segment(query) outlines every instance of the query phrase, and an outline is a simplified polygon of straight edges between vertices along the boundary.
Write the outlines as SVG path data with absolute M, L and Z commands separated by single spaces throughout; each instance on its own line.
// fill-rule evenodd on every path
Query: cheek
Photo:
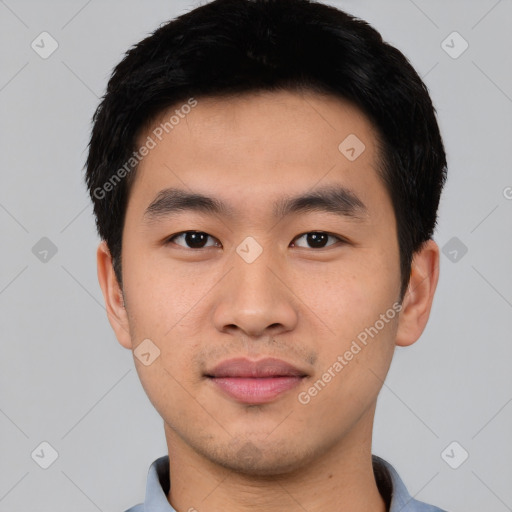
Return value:
M 150 339 L 160 351 L 158 359 L 149 367 L 137 364 L 140 379 L 148 395 L 158 400 L 163 393 L 179 396 L 180 388 L 177 382 L 187 386 L 197 384 L 190 379 L 197 379 L 198 374 L 192 366 L 194 357 L 208 340 L 204 334 L 208 327 L 205 321 L 208 294 L 220 277 L 211 273 L 199 278 L 198 273 L 194 276 L 168 261 L 153 261 L 148 264 L 138 265 L 136 261 L 151 261 L 141 258 L 131 260 L 127 259 L 125 288 L 131 336 L 135 347 L 145 339 Z
M 199 309 L 198 305 L 212 287 L 218 278 L 216 274 L 201 272 L 197 270 L 193 273 L 182 265 L 177 264 L 168 259 L 149 255 L 132 255 L 123 260 L 123 273 L 126 277 L 124 285 L 131 320 L 136 327 L 139 335 L 147 337 L 162 338 L 167 337 L 184 325 L 191 327 L 198 325 L 193 320 Z
M 368 255 L 344 264 L 334 271 L 322 275 L 318 274 L 314 281 L 315 286 L 311 286 L 311 279 L 295 277 L 297 294 L 314 314 L 309 316 L 314 319 L 322 336 L 322 341 L 316 344 L 320 354 L 317 378 L 330 368 L 332 373 L 336 374 L 331 389 L 343 388 L 343 393 L 348 390 L 352 398 L 373 396 L 380 388 L 379 379 L 384 379 L 393 354 L 400 306 L 396 301 L 399 285 L 398 264 L 379 257 L 372 258 Z M 337 371 L 332 367 L 338 360 Z M 340 363 L 338 355 L 343 359 Z
M 309 309 L 337 335 L 355 335 L 354 329 L 359 330 L 374 323 L 394 302 L 398 298 L 399 282 L 399 269 L 398 262 L 396 263 L 361 252 L 338 263 L 321 264 L 315 267 L 300 268 L 291 276 L 294 292 Z
M 336 335 L 322 341 L 321 352 L 315 373 L 304 393 L 302 403 L 309 403 L 316 412 L 309 420 L 316 422 L 315 418 L 332 418 L 333 426 L 357 419 L 356 414 L 365 412 L 375 401 L 386 377 L 393 356 L 398 314 L 392 307 L 379 309 L 373 303 L 371 309 L 367 308 L 364 312 L 358 311 L 343 316 L 336 325 Z

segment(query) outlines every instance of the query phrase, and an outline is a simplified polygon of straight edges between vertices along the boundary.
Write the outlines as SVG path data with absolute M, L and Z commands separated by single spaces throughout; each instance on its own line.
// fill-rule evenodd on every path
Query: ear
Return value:
M 97 268 L 98 280 L 104 297 L 108 319 L 120 344 L 126 348 L 131 349 L 132 345 L 129 330 L 128 318 L 124 302 L 122 291 L 116 278 L 112 262 L 112 258 L 106 242 L 103 240 L 98 247 L 97 252 Z
M 409 346 L 416 342 L 424 330 L 428 320 L 439 276 L 439 246 L 431 239 L 426 241 L 420 250 L 413 255 L 409 285 L 402 304 L 396 338 L 396 346 Z

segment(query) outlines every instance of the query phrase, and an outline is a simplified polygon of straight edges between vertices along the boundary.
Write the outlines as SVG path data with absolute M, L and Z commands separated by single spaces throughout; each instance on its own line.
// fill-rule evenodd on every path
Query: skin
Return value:
M 399 299 L 400 281 L 399 253 L 393 205 L 377 173 L 378 163 L 375 134 L 369 120 L 356 108 L 337 98 L 312 93 L 272 92 L 227 99 L 198 98 L 198 105 L 142 160 L 128 202 L 123 235 L 123 291 L 116 281 L 107 245 L 102 241 L 97 250 L 98 275 L 109 319 L 120 344 L 133 351 L 147 337 L 160 349 L 160 356 L 147 367 L 134 357 L 136 368 L 147 395 L 163 419 L 170 460 L 171 489 L 167 499 L 177 511 L 184 512 L 193 507 L 200 512 L 289 511 L 386 511 L 385 504 L 377 489 L 371 463 L 371 437 L 377 397 L 390 365 L 395 346 L 409 346 L 419 338 L 428 320 L 439 273 L 439 247 L 431 239 L 414 256 L 409 287 L 400 312 L 307 404 L 299 403 L 298 394 L 308 390 L 367 327 L 371 326 Z M 262 405 L 241 404 L 222 393 L 203 374 L 217 363 L 233 357 L 260 359 L 267 356 L 283 359 L 308 373 L 299 386 Z M 271 207 L 276 198 L 308 192 L 327 184 L 339 184 L 351 189 L 367 206 L 367 213 L 360 221 L 327 212 L 309 212 L 275 219 Z M 219 198 L 237 211 L 233 219 L 189 211 L 151 223 L 144 222 L 144 211 L 161 189 L 175 187 Z M 362 155 L 350 162 L 337 147 L 349 134 L 355 134 L 366 145 Z M 250 235 L 264 250 L 250 265 L 235 250 Z M 190 229 L 210 234 L 205 248 L 189 248 L 184 237 L 168 238 Z M 346 243 L 330 237 L 322 249 L 310 245 L 304 234 L 321 231 L 341 237 Z M 150 130 L 139 138 L 144 142 Z

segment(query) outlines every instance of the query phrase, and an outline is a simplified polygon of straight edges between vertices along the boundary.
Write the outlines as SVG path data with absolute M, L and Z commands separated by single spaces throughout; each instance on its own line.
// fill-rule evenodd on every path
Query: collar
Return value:
M 378 489 L 385 501 L 389 512 L 446 512 L 438 508 L 418 501 L 411 497 L 399 475 L 391 464 L 376 455 L 372 455 L 373 468 Z M 169 456 L 165 455 L 155 460 L 151 465 L 148 472 L 146 494 L 144 503 L 131 508 L 125 512 L 176 512 L 166 499 L 170 488 L 169 467 Z

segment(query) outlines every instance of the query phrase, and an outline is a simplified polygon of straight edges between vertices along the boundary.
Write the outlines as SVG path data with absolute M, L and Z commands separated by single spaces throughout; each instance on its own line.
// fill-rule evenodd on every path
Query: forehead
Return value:
M 307 190 L 314 191 L 316 187 L 336 182 L 353 191 L 357 190 L 361 201 L 374 188 L 383 187 L 377 172 L 379 165 L 375 131 L 369 120 L 355 107 L 348 102 L 326 95 L 283 91 L 246 94 L 228 98 L 197 98 L 194 108 L 182 108 L 186 103 L 168 109 L 137 139 L 140 147 L 151 138 L 154 146 L 139 164 L 130 197 L 130 203 L 141 208 L 147 207 L 159 192 L 171 186 L 221 199 L 241 210 L 250 207 L 254 213 L 269 203 L 273 205 L 283 194 L 296 195 Z

